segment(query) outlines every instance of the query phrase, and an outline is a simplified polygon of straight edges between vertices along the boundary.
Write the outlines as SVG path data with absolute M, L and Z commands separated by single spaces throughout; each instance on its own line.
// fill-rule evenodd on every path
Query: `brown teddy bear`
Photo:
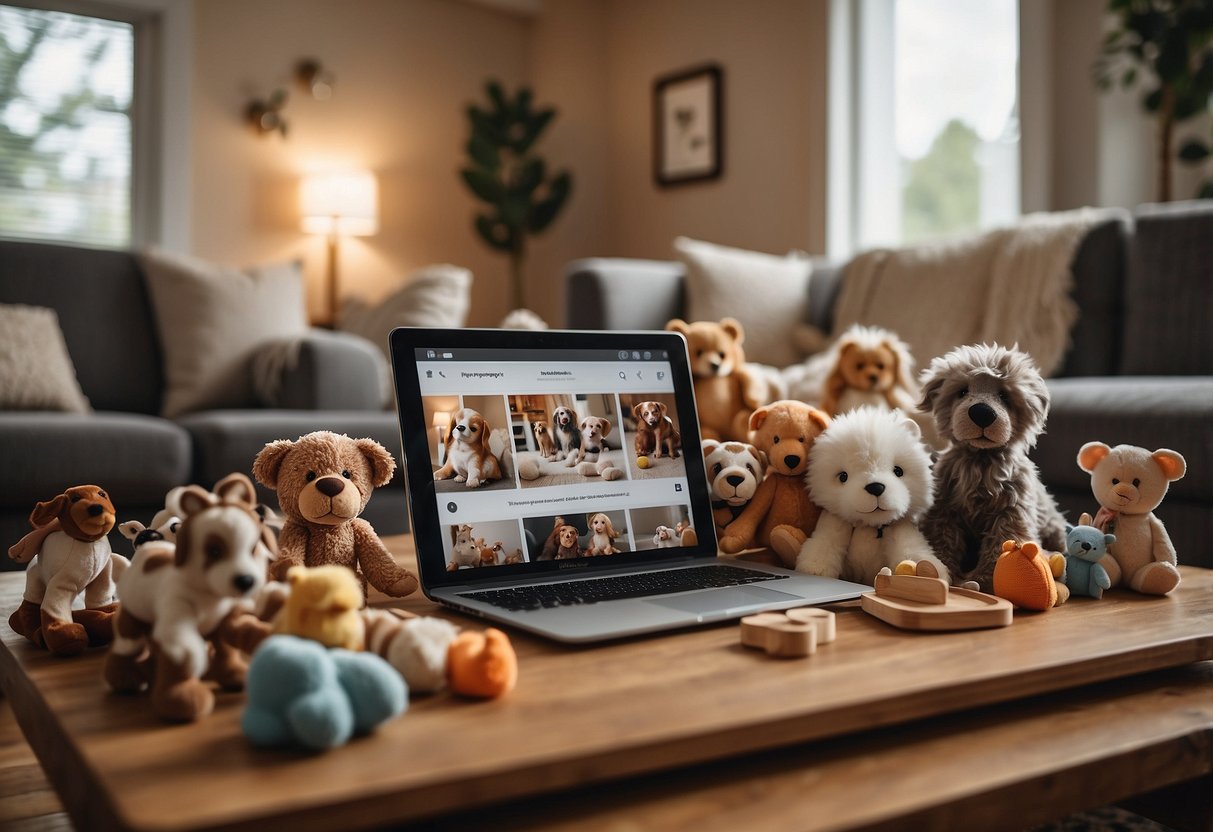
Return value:
M 802 545 L 816 526 L 821 510 L 811 501 L 804 479 L 813 442 L 831 422 L 825 413 L 802 402 L 791 400 L 781 400 L 755 410 L 749 421 L 752 445 L 765 454 L 768 462 L 767 474 L 742 513 L 725 528 L 725 534 L 719 539 L 719 547 L 725 553 L 734 554 L 748 548 L 765 547 L 774 550 L 787 568 L 793 568 Z
M 678 318 L 667 322 L 666 329 L 683 334 L 687 342 L 702 439 L 747 441 L 750 415 L 755 409 L 769 400 L 767 381 L 746 368 L 743 348 L 744 332 L 740 323 L 731 318 L 724 318 L 719 323 L 704 321 L 688 323 Z
M 419 583 L 414 575 L 396 563 L 368 522 L 360 517 L 376 487 L 389 483 L 395 469 L 395 460 L 385 448 L 371 439 L 354 439 L 326 431 L 316 431 L 294 441 L 280 440 L 269 443 L 256 456 L 252 472 L 260 483 L 277 491 L 280 507 L 287 518 L 279 539 L 279 554 L 271 569 L 271 578 L 285 580 L 292 565 L 314 566 L 337 563 L 361 574 L 364 592 L 366 582 L 390 596 L 403 597 L 415 591 Z

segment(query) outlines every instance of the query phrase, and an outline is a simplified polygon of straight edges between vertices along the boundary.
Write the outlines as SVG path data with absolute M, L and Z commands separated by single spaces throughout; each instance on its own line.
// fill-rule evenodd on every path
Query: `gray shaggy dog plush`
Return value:
M 946 564 L 953 582 L 975 581 L 983 592 L 991 592 L 993 571 L 1004 540 L 1036 541 L 1047 551 L 1064 551 L 1065 521 L 1027 454 L 1045 427 L 1050 400 L 1048 389 L 1030 357 L 1018 350 L 985 344 L 960 347 L 934 360 L 922 373 L 922 399 L 918 409 L 933 416 L 940 436 L 952 444 L 941 454 L 933 471 L 936 499 L 920 523 L 920 529 L 939 558 Z

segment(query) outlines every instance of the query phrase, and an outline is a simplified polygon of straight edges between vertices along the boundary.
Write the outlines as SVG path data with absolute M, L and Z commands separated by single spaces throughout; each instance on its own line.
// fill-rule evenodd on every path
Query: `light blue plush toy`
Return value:
M 1107 552 L 1107 547 L 1116 541 L 1115 535 L 1105 533 L 1093 526 L 1090 514 L 1082 513 L 1077 526 L 1067 525 L 1066 571 L 1063 579 L 1073 595 L 1087 596 L 1099 599 L 1111 583 L 1109 574 L 1099 562 Z
M 377 655 L 323 647 L 320 643 L 288 635 L 274 635 L 264 641 L 253 655 L 246 678 L 247 704 L 242 717 L 242 730 L 254 745 L 274 747 L 297 744 L 318 751 L 345 744 L 354 733 L 369 733 L 380 724 L 404 712 L 408 704 L 407 687 L 399 673 Z

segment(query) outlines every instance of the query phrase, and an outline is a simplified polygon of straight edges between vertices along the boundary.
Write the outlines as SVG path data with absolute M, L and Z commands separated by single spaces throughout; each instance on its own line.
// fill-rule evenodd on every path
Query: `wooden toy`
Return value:
M 1012 623 L 1012 604 L 1004 599 L 964 587 L 949 587 L 937 574 L 931 564 L 921 561 L 915 574 L 893 574 L 886 569 L 876 576 L 874 582 L 875 591 L 861 596 L 862 609 L 873 616 L 901 629 L 941 631 L 1002 627 Z
M 815 652 L 818 645 L 834 641 L 836 637 L 836 620 L 833 612 L 815 608 L 796 608 L 780 613 L 762 613 L 741 619 L 741 645 L 765 650 L 769 655 L 788 658 L 809 656 Z

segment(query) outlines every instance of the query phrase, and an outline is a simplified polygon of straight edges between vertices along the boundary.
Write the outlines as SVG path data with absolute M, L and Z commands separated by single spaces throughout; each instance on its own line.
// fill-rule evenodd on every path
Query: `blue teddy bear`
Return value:
M 1074 595 L 1089 596 L 1097 599 L 1101 598 L 1104 590 L 1111 586 L 1110 576 L 1099 562 L 1107 552 L 1107 547 L 1116 541 L 1115 535 L 1104 533 L 1092 525 L 1092 517 L 1084 512 L 1080 517 L 1078 525 L 1072 526 L 1067 523 L 1065 583 Z
M 253 744 L 270 747 L 298 744 L 315 751 L 344 745 L 354 733 L 368 733 L 387 720 L 404 712 L 408 706 L 407 686 L 397 671 L 377 655 L 327 648 L 314 641 L 288 635 L 276 635 L 266 639 L 254 653 L 246 676 L 247 704 L 242 717 L 242 730 Z

